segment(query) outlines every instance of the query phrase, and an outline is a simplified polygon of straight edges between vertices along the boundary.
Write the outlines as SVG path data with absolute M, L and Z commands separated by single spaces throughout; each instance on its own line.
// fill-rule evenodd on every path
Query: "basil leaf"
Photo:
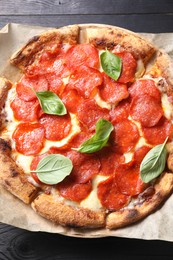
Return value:
M 160 175 L 164 170 L 166 163 L 167 151 L 165 146 L 168 139 L 168 137 L 167 137 L 164 143 L 156 146 L 149 151 L 144 158 L 141 164 L 140 169 L 140 175 L 143 182 L 147 183 L 151 181 Z
M 33 172 L 36 172 L 38 177 L 40 181 L 46 184 L 52 184 L 50 185 L 56 184 L 60 182 L 67 176 L 71 173 L 73 167 L 72 163 L 70 159 L 62 155 L 58 154 L 52 154 L 43 158 L 39 163 L 35 171 Z
M 122 64 L 122 60 L 119 57 L 112 53 L 107 50 L 100 55 L 101 63 L 102 68 L 107 75 L 113 79 L 116 80 L 118 79 L 121 73 Z
M 63 115 L 67 114 L 67 111 L 63 103 L 59 97 L 54 93 L 50 91 L 44 91 L 40 92 L 35 92 L 36 95 L 39 100 L 41 107 L 46 114 L 59 115 Z
M 109 139 L 110 135 L 114 128 L 112 124 L 107 120 L 103 119 L 99 119 L 96 124 L 96 132 L 92 137 L 81 144 L 79 148 L 74 148 L 72 149 L 82 153 L 92 153 L 100 150 L 105 146 L 106 146 Z

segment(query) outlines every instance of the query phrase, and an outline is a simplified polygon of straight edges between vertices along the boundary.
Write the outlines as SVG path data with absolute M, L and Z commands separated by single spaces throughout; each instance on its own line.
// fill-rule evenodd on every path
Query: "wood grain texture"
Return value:
M 0 29 L 8 23 L 18 23 L 35 25 L 39 25 L 49 27 L 60 27 L 66 25 L 72 24 L 91 23 L 101 23 L 113 25 L 123 27 L 130 30 L 137 32 L 159 33 L 160 32 L 173 32 L 173 15 L 161 14 L 154 14 L 156 15 L 151 14 L 147 15 L 148 14 L 142 15 L 137 14 L 125 15 L 104 15 L 106 14 L 100 15 L 68 15 L 41 15 L 37 16 L 29 15 L 24 15 L 26 16 L 20 15 L 6 16 L 0 15 Z
M 45 0 L 41 1 L 37 0 L 27 0 L 23 1 L 19 0 L 12 1 L 14 0 L 1 0 L 0 3 L 1 5 L 0 14 L 7 15 L 11 15 L 15 13 L 16 15 L 27 14 L 49 14 L 53 15 L 54 14 L 103 14 L 101 13 L 108 14 L 130 14 L 137 13 L 144 14 L 149 13 L 147 14 L 160 13 L 168 13 L 173 12 L 173 0 L 144 0 L 146 1 L 138 0 L 125 0 L 121 1 L 117 0 L 93 0 L 95 1 L 87 0 L 70 0 L 72 1 L 64 0 Z
M 85 260 L 107 260 L 105 259 L 114 260 L 122 260 L 126 259 L 131 260 L 151 260 L 149 259 L 165 260 L 172 259 L 173 253 L 173 244 L 171 243 L 160 241 L 145 241 L 133 239 L 121 238 L 112 238 L 82 239 L 62 236 L 55 234 L 51 234 L 42 232 L 38 233 L 26 231 L 9 226 L 4 224 L 0 224 L 0 260 L 47 260 L 56 260 L 60 259 L 65 260 L 76 260 L 80 259 Z

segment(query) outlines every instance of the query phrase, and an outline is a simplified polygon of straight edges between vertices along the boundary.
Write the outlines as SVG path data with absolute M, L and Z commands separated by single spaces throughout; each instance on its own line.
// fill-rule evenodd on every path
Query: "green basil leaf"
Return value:
M 166 147 L 166 143 L 168 139 L 168 137 L 167 137 L 164 143 L 156 146 L 149 151 L 144 158 L 141 164 L 140 169 L 140 175 L 143 182 L 147 183 L 151 181 L 157 177 L 164 171 L 166 163 L 167 152 Z
M 62 155 L 58 154 L 52 154 L 43 158 L 39 163 L 35 171 L 33 172 L 36 172 L 38 177 L 40 181 L 46 184 L 50 184 L 51 185 L 56 184 L 60 182 L 67 176 L 71 173 L 73 167 L 72 163 L 70 159 Z
M 59 115 L 63 115 L 67 114 L 67 111 L 63 103 L 59 97 L 54 93 L 50 91 L 44 91 L 40 92 L 35 92 L 36 95 L 39 100 L 41 107 L 46 114 Z
M 114 128 L 112 124 L 107 120 L 103 119 L 99 119 L 96 124 L 96 132 L 92 137 L 81 144 L 79 148 L 72 148 L 75 150 L 82 153 L 92 153 L 100 150 L 105 146 L 106 146 L 109 139 L 110 135 Z
M 101 63 L 102 68 L 107 75 L 113 79 L 116 80 L 118 79 L 121 73 L 122 63 L 122 59 L 109 51 L 107 50 L 100 55 Z

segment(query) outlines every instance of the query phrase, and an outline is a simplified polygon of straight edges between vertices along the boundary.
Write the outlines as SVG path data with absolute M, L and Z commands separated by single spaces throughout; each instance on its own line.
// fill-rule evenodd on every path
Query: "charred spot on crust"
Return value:
M 131 220 L 132 221 L 137 218 L 138 215 L 138 211 L 135 209 L 130 209 L 128 212 L 128 213 L 126 217 L 127 220 Z
M 8 180 L 4 180 L 5 186 L 11 186 L 10 182 Z
M 39 40 L 40 36 L 33 36 L 28 42 L 26 46 L 27 46 Z
M 10 168 L 10 172 L 12 177 L 15 177 L 19 174 L 18 171 L 17 172 L 14 168 Z
M 141 204 L 145 201 L 151 200 L 149 199 L 152 198 L 153 194 L 154 196 L 155 190 L 153 186 L 151 186 L 149 187 L 145 190 L 144 191 L 144 192 L 140 194 L 138 198 L 139 198 L 139 203 L 137 204 Z
M 100 39 L 94 38 L 96 39 L 93 39 L 90 43 L 92 44 L 99 49 L 103 49 L 105 48 L 112 49 L 117 45 L 113 42 L 109 42 L 105 39 L 104 38 Z
M 11 151 L 11 147 L 9 142 L 1 138 L 0 139 L 0 150 L 4 153 L 10 152 Z

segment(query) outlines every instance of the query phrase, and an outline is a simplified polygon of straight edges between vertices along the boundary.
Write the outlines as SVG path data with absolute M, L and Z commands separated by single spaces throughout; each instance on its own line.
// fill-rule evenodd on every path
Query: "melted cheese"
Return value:
M 87 198 L 83 200 L 80 204 L 81 207 L 87 208 L 93 210 L 98 210 L 102 208 L 102 206 L 98 198 L 97 193 L 97 187 L 100 182 L 105 180 L 109 177 L 105 176 L 97 175 L 93 180 L 92 184 L 93 188 L 91 192 Z
M 162 103 L 162 109 L 163 107 L 164 114 L 167 119 L 172 120 L 173 118 L 173 105 L 169 102 L 168 97 L 164 92 L 162 95 L 161 101 Z

